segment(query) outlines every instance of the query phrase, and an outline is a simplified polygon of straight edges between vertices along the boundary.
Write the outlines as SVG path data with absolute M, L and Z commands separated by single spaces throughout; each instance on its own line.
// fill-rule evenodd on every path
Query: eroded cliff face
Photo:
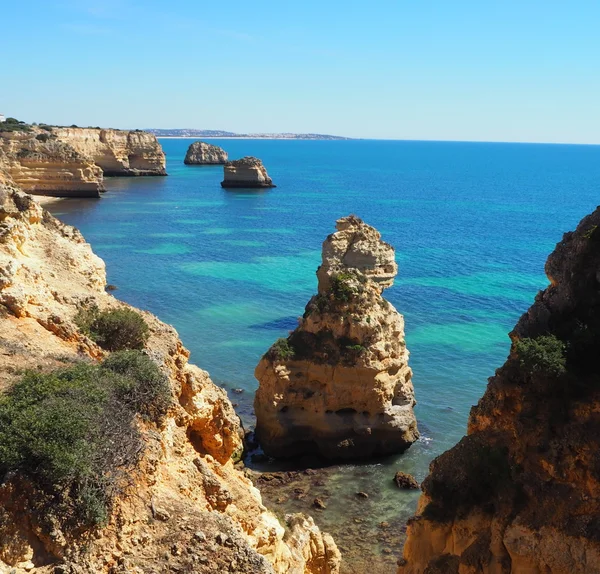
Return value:
M 227 162 L 224 167 L 224 179 L 221 183 L 222 188 L 267 188 L 276 187 L 273 183 L 260 159 L 248 156 L 240 159 Z
M 391 285 L 397 272 L 393 248 L 381 240 L 379 232 L 353 216 L 337 220 L 336 231 L 323 243 L 323 262 L 318 271 L 318 294 L 310 300 L 296 330 L 285 340 L 278 341 L 261 360 L 254 372 L 259 384 L 254 403 L 257 418 L 256 435 L 266 453 L 277 458 L 318 453 L 327 458 L 336 459 L 358 458 L 402 452 L 419 437 L 413 410 L 415 399 L 404 336 L 403 318 L 390 303 L 381 296 L 382 291 Z
M 35 194 L 68 197 L 99 197 L 100 192 L 104 191 L 102 170 L 87 156 L 77 151 L 67 143 L 42 130 L 35 129 L 31 132 L 0 133 L 0 171 L 4 171 L 22 190 Z
M 190 145 L 185 156 L 184 163 L 188 165 L 214 165 L 225 164 L 228 159 L 228 155 L 226 151 L 220 147 L 200 141 L 196 141 Z
M 169 377 L 174 403 L 161 427 L 139 420 L 145 444 L 141 460 L 113 506 L 107 526 L 94 531 L 69 531 L 42 492 L 18 474 L 0 478 L 0 570 L 86 573 L 109 572 L 146 573 L 164 571 L 337 574 L 341 557 L 331 537 L 320 532 L 310 517 L 290 516 L 286 530 L 262 504 L 260 494 L 234 463 L 242 451 L 242 428 L 224 391 L 213 384 L 206 372 L 188 363 L 188 352 L 182 345 L 175 330 L 144 311 L 143 316 L 151 331 L 145 351 Z M 127 306 L 105 292 L 105 266 L 75 228 L 61 224 L 28 195 L 0 180 L 0 392 L 16 382 L 22 369 L 50 370 L 79 361 L 96 361 L 106 353 L 80 331 L 73 320 L 80 307 L 95 304 L 101 309 Z
M 166 159 L 163 151 L 154 134 L 138 130 L 125 130 L 90 128 L 58 128 L 53 128 L 53 132 L 60 140 L 69 144 L 74 150 L 92 159 L 94 163 L 102 169 L 105 176 L 139 176 L 166 175 Z
M 567 233 L 546 262 L 546 272 L 552 284 L 538 295 L 529 311 L 522 316 L 511 335 L 513 344 L 509 358 L 490 380 L 485 394 L 471 412 L 466 438 L 431 463 L 430 474 L 424 482 L 417 515 L 410 523 L 400 573 L 571 574 L 600 572 L 600 353 L 600 208 L 582 220 L 575 232 Z

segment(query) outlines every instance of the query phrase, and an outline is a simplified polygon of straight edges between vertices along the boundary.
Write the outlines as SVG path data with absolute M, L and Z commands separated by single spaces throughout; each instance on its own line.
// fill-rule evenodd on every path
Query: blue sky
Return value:
M 369 138 L 600 143 L 600 2 L 552 0 L 430 0 L 314 1 L 264 0 L 219 2 L 199 0 L 31 0 L 2 2 L 0 112 L 29 121 L 128 128 L 161 127 L 188 127 L 246 132 L 317 132 Z

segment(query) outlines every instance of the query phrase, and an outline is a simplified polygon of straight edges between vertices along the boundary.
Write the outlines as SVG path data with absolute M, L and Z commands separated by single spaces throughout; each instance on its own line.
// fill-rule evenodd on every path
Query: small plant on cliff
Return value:
M 137 351 L 122 351 L 111 354 L 100 366 L 122 376 L 121 384 L 117 387 L 117 393 L 122 401 L 145 418 L 157 422 L 165 415 L 171 403 L 171 393 L 169 384 L 165 375 L 160 372 L 156 366 L 148 356 Z
M 546 335 L 535 338 L 525 338 L 516 342 L 515 346 L 515 350 L 519 359 L 521 367 L 531 374 L 536 373 L 540 373 L 555 376 L 560 376 L 566 372 L 566 367 L 565 344 L 553 335 Z
M 280 338 L 273 344 L 269 351 L 270 356 L 275 360 L 288 360 L 293 359 L 295 355 L 295 351 L 293 347 L 290 343 L 288 339 Z
M 137 413 L 159 420 L 166 410 L 164 395 L 169 383 L 151 360 L 139 351 L 114 354 L 101 365 L 80 364 L 48 373 L 29 372 L 0 399 L 0 477 L 11 471 L 26 478 L 45 493 L 43 514 L 55 517 L 66 526 L 91 526 L 103 523 L 107 520 L 113 498 L 126 483 L 132 468 L 139 459 L 143 444 L 135 419 Z
M 348 302 L 353 298 L 357 291 L 352 285 L 351 282 L 355 277 L 349 273 L 341 273 L 332 277 L 330 290 L 333 296 L 337 301 Z
M 0 132 L 18 132 L 16 131 L 31 132 L 31 126 L 24 122 L 12 117 L 8 117 L 4 122 L 0 123 Z
M 81 310 L 74 319 L 79 328 L 101 347 L 110 351 L 115 351 L 131 349 L 142 349 L 149 335 L 149 329 L 143 317 L 138 313 L 130 309 L 116 309 L 101 311 L 94 306 Z

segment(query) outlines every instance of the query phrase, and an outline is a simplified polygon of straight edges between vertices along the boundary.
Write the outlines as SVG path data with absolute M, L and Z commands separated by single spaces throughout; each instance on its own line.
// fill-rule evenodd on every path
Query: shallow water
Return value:
M 183 157 L 191 140 L 161 140 L 168 157 L 168 178 L 115 178 L 107 180 L 108 191 L 101 200 L 67 200 L 49 206 L 52 212 L 80 229 L 107 265 L 109 283 L 116 284 L 118 298 L 151 311 L 177 328 L 194 361 L 210 372 L 216 383 L 245 392 L 230 395 L 246 425 L 252 427 L 253 370 L 263 352 L 277 339 L 293 329 L 315 287 L 322 240 L 334 230 L 335 219 L 353 212 L 381 231 L 384 239 L 395 246 L 400 270 L 395 285 L 384 294 L 404 316 L 418 403 L 416 412 L 423 438 L 404 455 L 369 465 L 336 467 L 325 472 L 328 497 L 325 511 L 312 511 L 313 495 L 274 505 L 281 513 L 303 508 L 336 537 L 353 562 L 347 571 L 361 572 L 365 564 L 390 573 L 400 552 L 401 525 L 415 509 L 417 495 L 398 491 L 390 480 L 398 468 L 423 479 L 432 458 L 457 442 L 464 433 L 469 409 L 481 396 L 487 380 L 504 361 L 509 347 L 508 332 L 547 282 L 543 272 L 544 260 L 562 235 L 597 206 L 600 175 L 600 146 L 428 142 L 213 140 L 234 158 L 252 154 L 261 158 L 278 188 L 266 191 L 223 191 L 221 167 L 184 166 Z M 394 535 L 387 542 L 378 524 L 389 521 Z M 355 492 L 369 492 L 369 499 L 357 501 Z M 347 541 L 358 534 L 361 543 Z

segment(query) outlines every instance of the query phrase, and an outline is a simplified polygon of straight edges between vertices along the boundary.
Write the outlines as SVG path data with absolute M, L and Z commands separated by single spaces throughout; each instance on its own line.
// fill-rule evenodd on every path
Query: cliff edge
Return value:
M 432 462 L 415 518 L 411 519 L 399 573 L 492 574 L 578 574 L 600 572 L 600 353 L 600 208 L 582 220 L 575 231 L 566 234 L 545 263 L 550 286 L 538 294 L 532 307 L 523 315 L 510 335 L 513 343 L 507 361 L 489 381 L 486 392 L 470 414 L 468 433 L 457 445 Z
M 101 168 L 105 176 L 166 176 L 166 159 L 163 151 L 155 135 L 141 130 L 127 130 L 92 128 L 70 128 L 56 127 L 51 131 L 61 140 L 68 144 L 76 151 L 92 159 L 95 164 Z
M 384 289 L 392 285 L 397 269 L 393 247 L 383 241 L 378 231 L 353 215 L 336 221 L 336 230 L 323 242 L 322 263 L 317 272 L 319 293 L 309 301 L 298 326 L 288 338 L 277 341 L 260 361 L 254 372 L 259 384 L 254 403 L 257 420 L 256 435 L 265 452 L 275 458 L 317 453 L 328 459 L 351 459 L 402 452 L 419 437 L 413 409 L 415 400 L 404 335 L 404 319 L 381 294 Z
M 138 312 L 105 292 L 106 279 L 104 265 L 77 230 L 56 220 L 30 197 L 0 178 L 0 432 L 8 433 L 14 424 L 30 424 L 32 443 L 41 430 L 55 429 L 51 439 L 39 445 L 43 462 L 54 461 L 51 471 L 64 480 L 47 483 L 38 471 L 5 470 L 11 463 L 10 442 L 0 444 L 0 568 L 12 572 L 94 573 L 209 572 L 332 574 L 339 572 L 340 555 L 331 537 L 320 532 L 310 517 L 290 515 L 285 529 L 263 505 L 258 491 L 234 464 L 243 449 L 241 425 L 224 391 L 213 384 L 206 372 L 188 363 L 188 354 L 174 330 L 147 312 Z M 85 504 L 89 513 L 102 514 L 95 489 L 104 484 L 72 482 L 68 465 L 78 465 L 76 443 L 72 454 L 52 448 L 96 414 L 82 404 L 55 420 L 58 407 L 70 398 L 74 377 L 94 374 L 88 385 L 93 389 L 95 373 L 105 373 L 129 356 L 110 353 L 82 328 L 78 316 L 87 309 L 128 311 L 141 316 L 149 331 L 143 350 L 132 355 L 144 364 L 143 385 L 156 378 L 168 381 L 168 408 L 160 418 L 138 413 L 129 425 L 112 427 L 113 418 L 102 419 L 102 433 L 90 443 L 100 449 L 116 474 L 107 473 L 102 480 L 113 480 L 113 495 L 106 517 L 93 525 L 75 513 L 76 504 Z M 108 376 L 127 400 L 143 401 L 147 390 L 133 396 L 126 369 Z M 31 423 L 26 419 L 40 396 L 47 408 Z M 14 389 L 27 380 L 39 395 L 15 395 Z M 26 407 L 5 419 L 7 403 L 15 400 Z M 107 391 L 103 387 L 94 392 L 83 395 L 97 405 Z M 139 437 L 139 441 L 120 447 L 123 434 Z M 118 414 L 124 410 L 121 400 L 109 407 Z M 80 465 L 80 476 L 88 477 L 89 468 Z M 136 462 L 126 467 L 127 458 Z

